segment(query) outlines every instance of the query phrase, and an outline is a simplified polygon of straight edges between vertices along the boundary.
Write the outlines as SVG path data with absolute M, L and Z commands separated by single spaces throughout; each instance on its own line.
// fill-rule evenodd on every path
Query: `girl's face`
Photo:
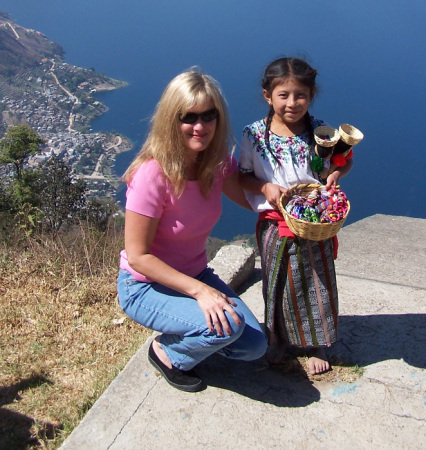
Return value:
M 180 127 L 183 137 L 184 142 L 189 152 L 188 157 L 192 154 L 204 151 L 208 146 L 212 140 L 215 134 L 217 123 L 217 112 L 214 103 L 210 101 L 192 107 L 185 116 L 180 118 Z
M 309 104 L 313 97 L 310 88 L 293 78 L 289 78 L 275 87 L 270 95 L 265 89 L 263 93 L 266 100 L 274 109 L 276 117 L 286 124 L 295 124 L 302 119 L 308 110 Z

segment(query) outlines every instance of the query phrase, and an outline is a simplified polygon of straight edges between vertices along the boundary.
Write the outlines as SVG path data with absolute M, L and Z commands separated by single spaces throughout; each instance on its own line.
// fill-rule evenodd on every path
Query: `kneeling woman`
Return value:
M 213 78 L 197 71 L 188 71 L 179 75 L 170 82 L 157 105 L 146 142 L 124 175 L 127 186 L 125 222 L 125 250 L 121 251 L 120 271 L 118 282 L 119 301 L 124 312 L 135 321 L 162 334 L 153 341 L 149 349 L 149 360 L 175 388 L 194 392 L 203 389 L 204 384 L 192 368 L 212 354 L 217 353 L 229 358 L 251 360 L 261 357 L 267 349 L 266 337 L 253 314 L 236 294 L 207 267 L 206 240 L 221 214 L 221 192 L 242 206 L 249 207 L 238 184 L 236 159 L 230 155 L 232 136 L 225 100 L 217 83 Z

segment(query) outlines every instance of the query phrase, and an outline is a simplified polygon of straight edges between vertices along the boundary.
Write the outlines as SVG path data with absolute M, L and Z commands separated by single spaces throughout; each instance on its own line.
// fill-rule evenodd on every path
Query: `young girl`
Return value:
M 175 77 L 166 88 L 157 106 L 146 142 L 123 177 L 128 184 L 125 219 L 125 249 L 121 253 L 118 293 L 121 307 L 131 318 L 146 327 L 163 333 L 149 345 L 148 359 L 174 388 L 192 392 L 202 390 L 204 384 L 192 367 L 216 352 L 228 358 L 247 360 L 259 359 L 267 349 L 266 337 L 255 317 L 237 295 L 207 267 L 206 240 L 221 213 L 221 192 L 242 206 L 250 208 L 238 183 L 237 161 L 229 154 L 233 140 L 225 100 L 218 85 L 214 79 L 197 71 L 187 71 Z
M 267 117 L 245 127 L 242 140 L 239 165 L 240 172 L 239 180 L 254 211 L 260 212 L 256 232 L 261 257 L 263 280 L 263 293 L 265 304 L 265 324 L 269 340 L 268 358 L 273 364 L 282 360 L 289 345 L 307 349 L 309 357 L 309 370 L 313 375 L 329 370 L 330 366 L 324 349 L 334 343 L 337 338 L 338 299 L 333 254 L 333 239 L 317 242 L 298 238 L 289 230 L 279 209 L 280 198 L 292 185 L 304 183 L 319 183 L 319 176 L 311 171 L 310 162 L 315 155 L 313 129 L 325 123 L 310 116 L 308 109 L 316 91 L 316 71 L 306 62 L 297 58 L 279 58 L 266 67 L 262 81 L 263 95 L 269 106 Z M 353 166 L 350 159 L 345 166 L 329 174 L 324 182 L 328 191 Z

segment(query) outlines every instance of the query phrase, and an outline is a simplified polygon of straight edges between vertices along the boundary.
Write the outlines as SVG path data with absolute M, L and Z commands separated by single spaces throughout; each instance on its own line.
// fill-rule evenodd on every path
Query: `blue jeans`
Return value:
M 204 314 L 195 299 L 182 294 L 157 283 L 147 283 L 138 281 L 127 271 L 121 269 L 118 278 L 118 293 L 120 305 L 124 312 L 132 319 L 143 326 L 163 333 L 160 338 L 161 345 L 172 365 L 182 370 L 189 370 L 212 354 L 217 353 L 229 358 L 249 361 L 259 358 L 265 353 L 267 346 L 267 340 L 256 318 L 244 303 L 210 268 L 206 268 L 197 278 L 202 282 L 224 293 L 238 304 L 234 308 L 241 319 L 241 326 L 237 325 L 229 315 L 225 312 L 232 331 L 230 335 L 219 336 L 215 331 L 211 332 L 207 326 Z

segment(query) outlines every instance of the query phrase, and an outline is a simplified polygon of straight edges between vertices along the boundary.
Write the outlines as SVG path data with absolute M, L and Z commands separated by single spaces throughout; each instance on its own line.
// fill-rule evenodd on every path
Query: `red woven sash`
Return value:
M 278 226 L 278 232 L 280 237 L 286 237 L 295 238 L 295 234 L 290 230 L 281 212 L 277 210 L 267 210 L 260 213 L 256 227 L 256 232 L 261 221 L 268 220 L 273 220 L 277 222 Z M 337 234 L 332 238 L 333 242 L 333 255 L 334 259 L 337 259 L 338 247 L 338 243 Z

